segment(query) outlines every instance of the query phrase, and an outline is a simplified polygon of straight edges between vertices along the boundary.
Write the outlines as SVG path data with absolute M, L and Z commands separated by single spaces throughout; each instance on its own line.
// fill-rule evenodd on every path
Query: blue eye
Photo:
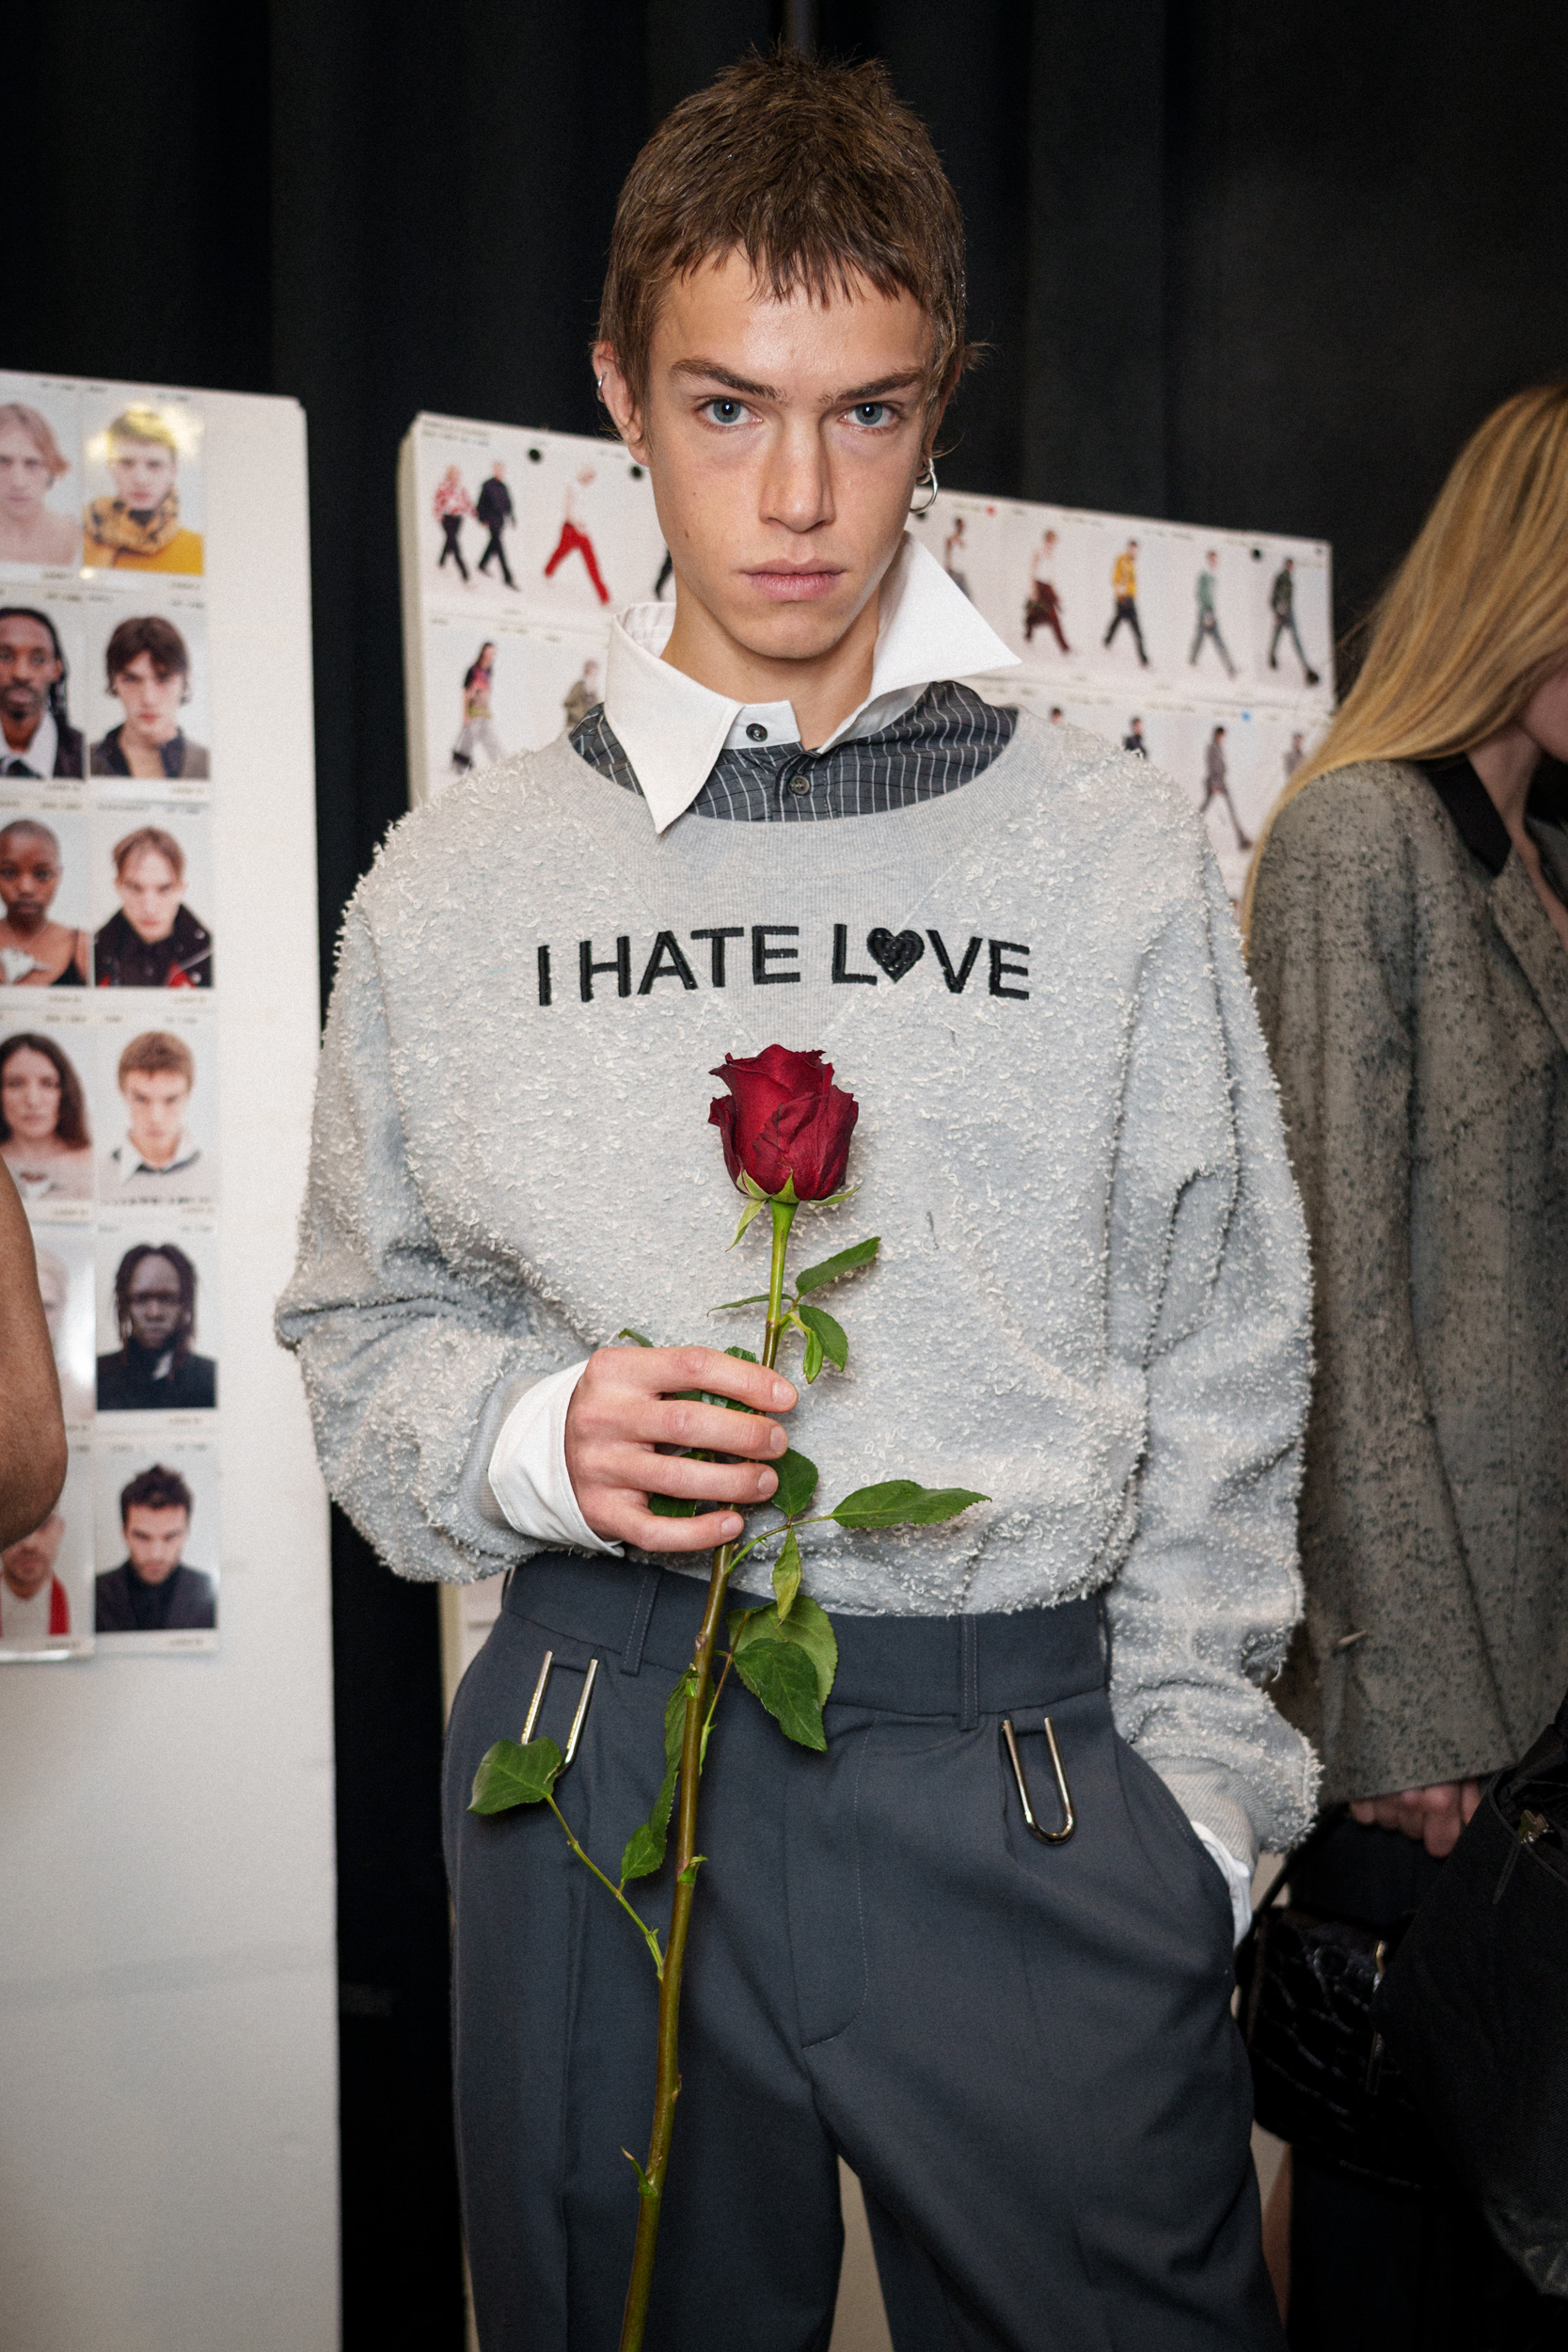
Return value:
M 715 397 L 704 405 L 712 421 L 723 425 L 733 424 L 740 420 L 745 413 L 742 404 L 736 399 L 726 397 Z
M 893 414 L 887 404 L 879 402 L 868 402 L 858 405 L 851 413 L 855 421 L 860 425 L 874 428 L 884 424 Z

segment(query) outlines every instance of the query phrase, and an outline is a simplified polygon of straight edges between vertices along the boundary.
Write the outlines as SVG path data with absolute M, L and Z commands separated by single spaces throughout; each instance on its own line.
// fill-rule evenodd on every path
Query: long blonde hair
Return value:
M 1259 839 L 1247 884 L 1243 925 L 1249 928 L 1258 865 L 1278 814 L 1295 795 L 1328 771 L 1364 761 L 1439 758 L 1465 752 L 1516 721 L 1542 680 L 1568 660 L 1568 381 L 1518 392 L 1489 416 L 1460 453 L 1420 532 L 1369 619 L 1365 658 L 1357 678 L 1317 750 L 1303 763 L 1272 807 Z

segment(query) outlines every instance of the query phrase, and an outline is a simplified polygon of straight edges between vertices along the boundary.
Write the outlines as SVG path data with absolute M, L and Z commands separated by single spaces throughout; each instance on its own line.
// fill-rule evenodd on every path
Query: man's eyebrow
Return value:
M 718 364 L 699 358 L 674 361 L 673 373 L 720 382 L 735 391 L 756 398 L 777 400 L 782 396 L 774 387 L 743 378 Z
M 673 373 L 721 383 L 732 390 L 750 397 L 776 401 L 784 397 L 775 387 L 743 378 L 719 364 L 696 358 L 673 362 Z M 925 370 L 912 369 L 832 394 L 824 405 L 829 408 L 856 405 L 918 385 L 924 380 Z

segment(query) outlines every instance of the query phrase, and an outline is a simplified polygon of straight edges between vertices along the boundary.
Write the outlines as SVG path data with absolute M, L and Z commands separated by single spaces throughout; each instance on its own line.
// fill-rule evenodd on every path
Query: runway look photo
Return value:
M 524 1725 L 574 1749 L 562 1805 L 595 1857 L 656 1804 L 667 1704 L 691 1655 L 712 1553 L 772 1498 L 786 1444 L 837 1494 L 902 1473 L 991 1497 L 947 1524 L 887 1534 L 803 1527 L 801 1587 L 831 1617 L 839 1653 L 821 1754 L 788 1744 L 744 1691 L 715 1716 L 679 2049 L 682 2084 L 646 2340 L 658 2352 L 819 2352 L 829 2343 L 842 2244 L 836 2158 L 861 2177 L 898 2352 L 1036 2352 L 1044 2341 L 1178 2352 L 1277 2352 L 1280 2328 L 1261 2257 L 1247 2064 L 1229 2011 L 1233 1947 L 1259 1844 L 1288 1848 L 1312 1815 L 1315 1763 L 1265 1692 L 1299 1609 L 1293 1520 L 1309 1361 L 1305 1235 L 1233 922 L 1194 811 L 1138 756 L 985 702 L 955 680 L 1006 664 L 1007 648 L 906 525 L 966 355 L 961 219 L 928 137 L 876 66 L 832 67 L 788 53 L 738 65 L 673 111 L 633 166 L 614 226 L 594 366 L 610 423 L 652 482 L 676 595 L 613 619 L 600 701 L 554 743 L 461 778 L 400 825 L 348 912 L 324 1055 L 299 1261 L 277 1322 L 300 1358 L 330 1488 L 396 1573 L 462 1581 L 510 1570 L 501 1614 L 453 1705 L 445 1818 L 455 1922 L 455 2062 L 466 2230 L 484 2352 L 615 2345 L 639 2201 L 625 2155 L 648 2145 L 657 1985 L 643 1943 L 537 1806 L 481 1819 L 468 1809 L 480 1758 Z M 825 1051 L 858 1103 L 855 1226 L 802 1209 L 801 1257 L 879 1232 L 881 1252 L 844 1287 L 855 1360 L 808 1387 L 734 1354 L 700 1308 L 765 1286 L 767 1216 L 726 1256 L 736 1198 L 704 1125 L 717 1068 L 773 1045 Z M 669 1867 L 641 1883 L 642 1910 L 665 1934 Z

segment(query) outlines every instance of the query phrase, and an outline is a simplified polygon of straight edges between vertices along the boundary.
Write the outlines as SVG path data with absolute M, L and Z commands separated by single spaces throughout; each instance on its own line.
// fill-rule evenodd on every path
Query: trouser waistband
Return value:
M 980 1717 L 1052 1702 L 1104 1686 L 1106 1659 L 1098 1602 L 1087 1598 L 1012 1613 L 949 1616 L 863 1616 L 831 1613 L 839 1654 L 832 1702 L 905 1715 L 949 1717 L 971 1728 Z M 644 1665 L 677 1674 L 689 1663 L 705 1608 L 706 1581 L 650 1565 L 607 1558 L 594 1561 L 564 1552 L 542 1552 L 509 1573 L 503 1609 L 597 1651 L 605 1665 L 635 1676 Z M 752 1605 L 758 1597 L 736 1593 L 736 1605 Z

